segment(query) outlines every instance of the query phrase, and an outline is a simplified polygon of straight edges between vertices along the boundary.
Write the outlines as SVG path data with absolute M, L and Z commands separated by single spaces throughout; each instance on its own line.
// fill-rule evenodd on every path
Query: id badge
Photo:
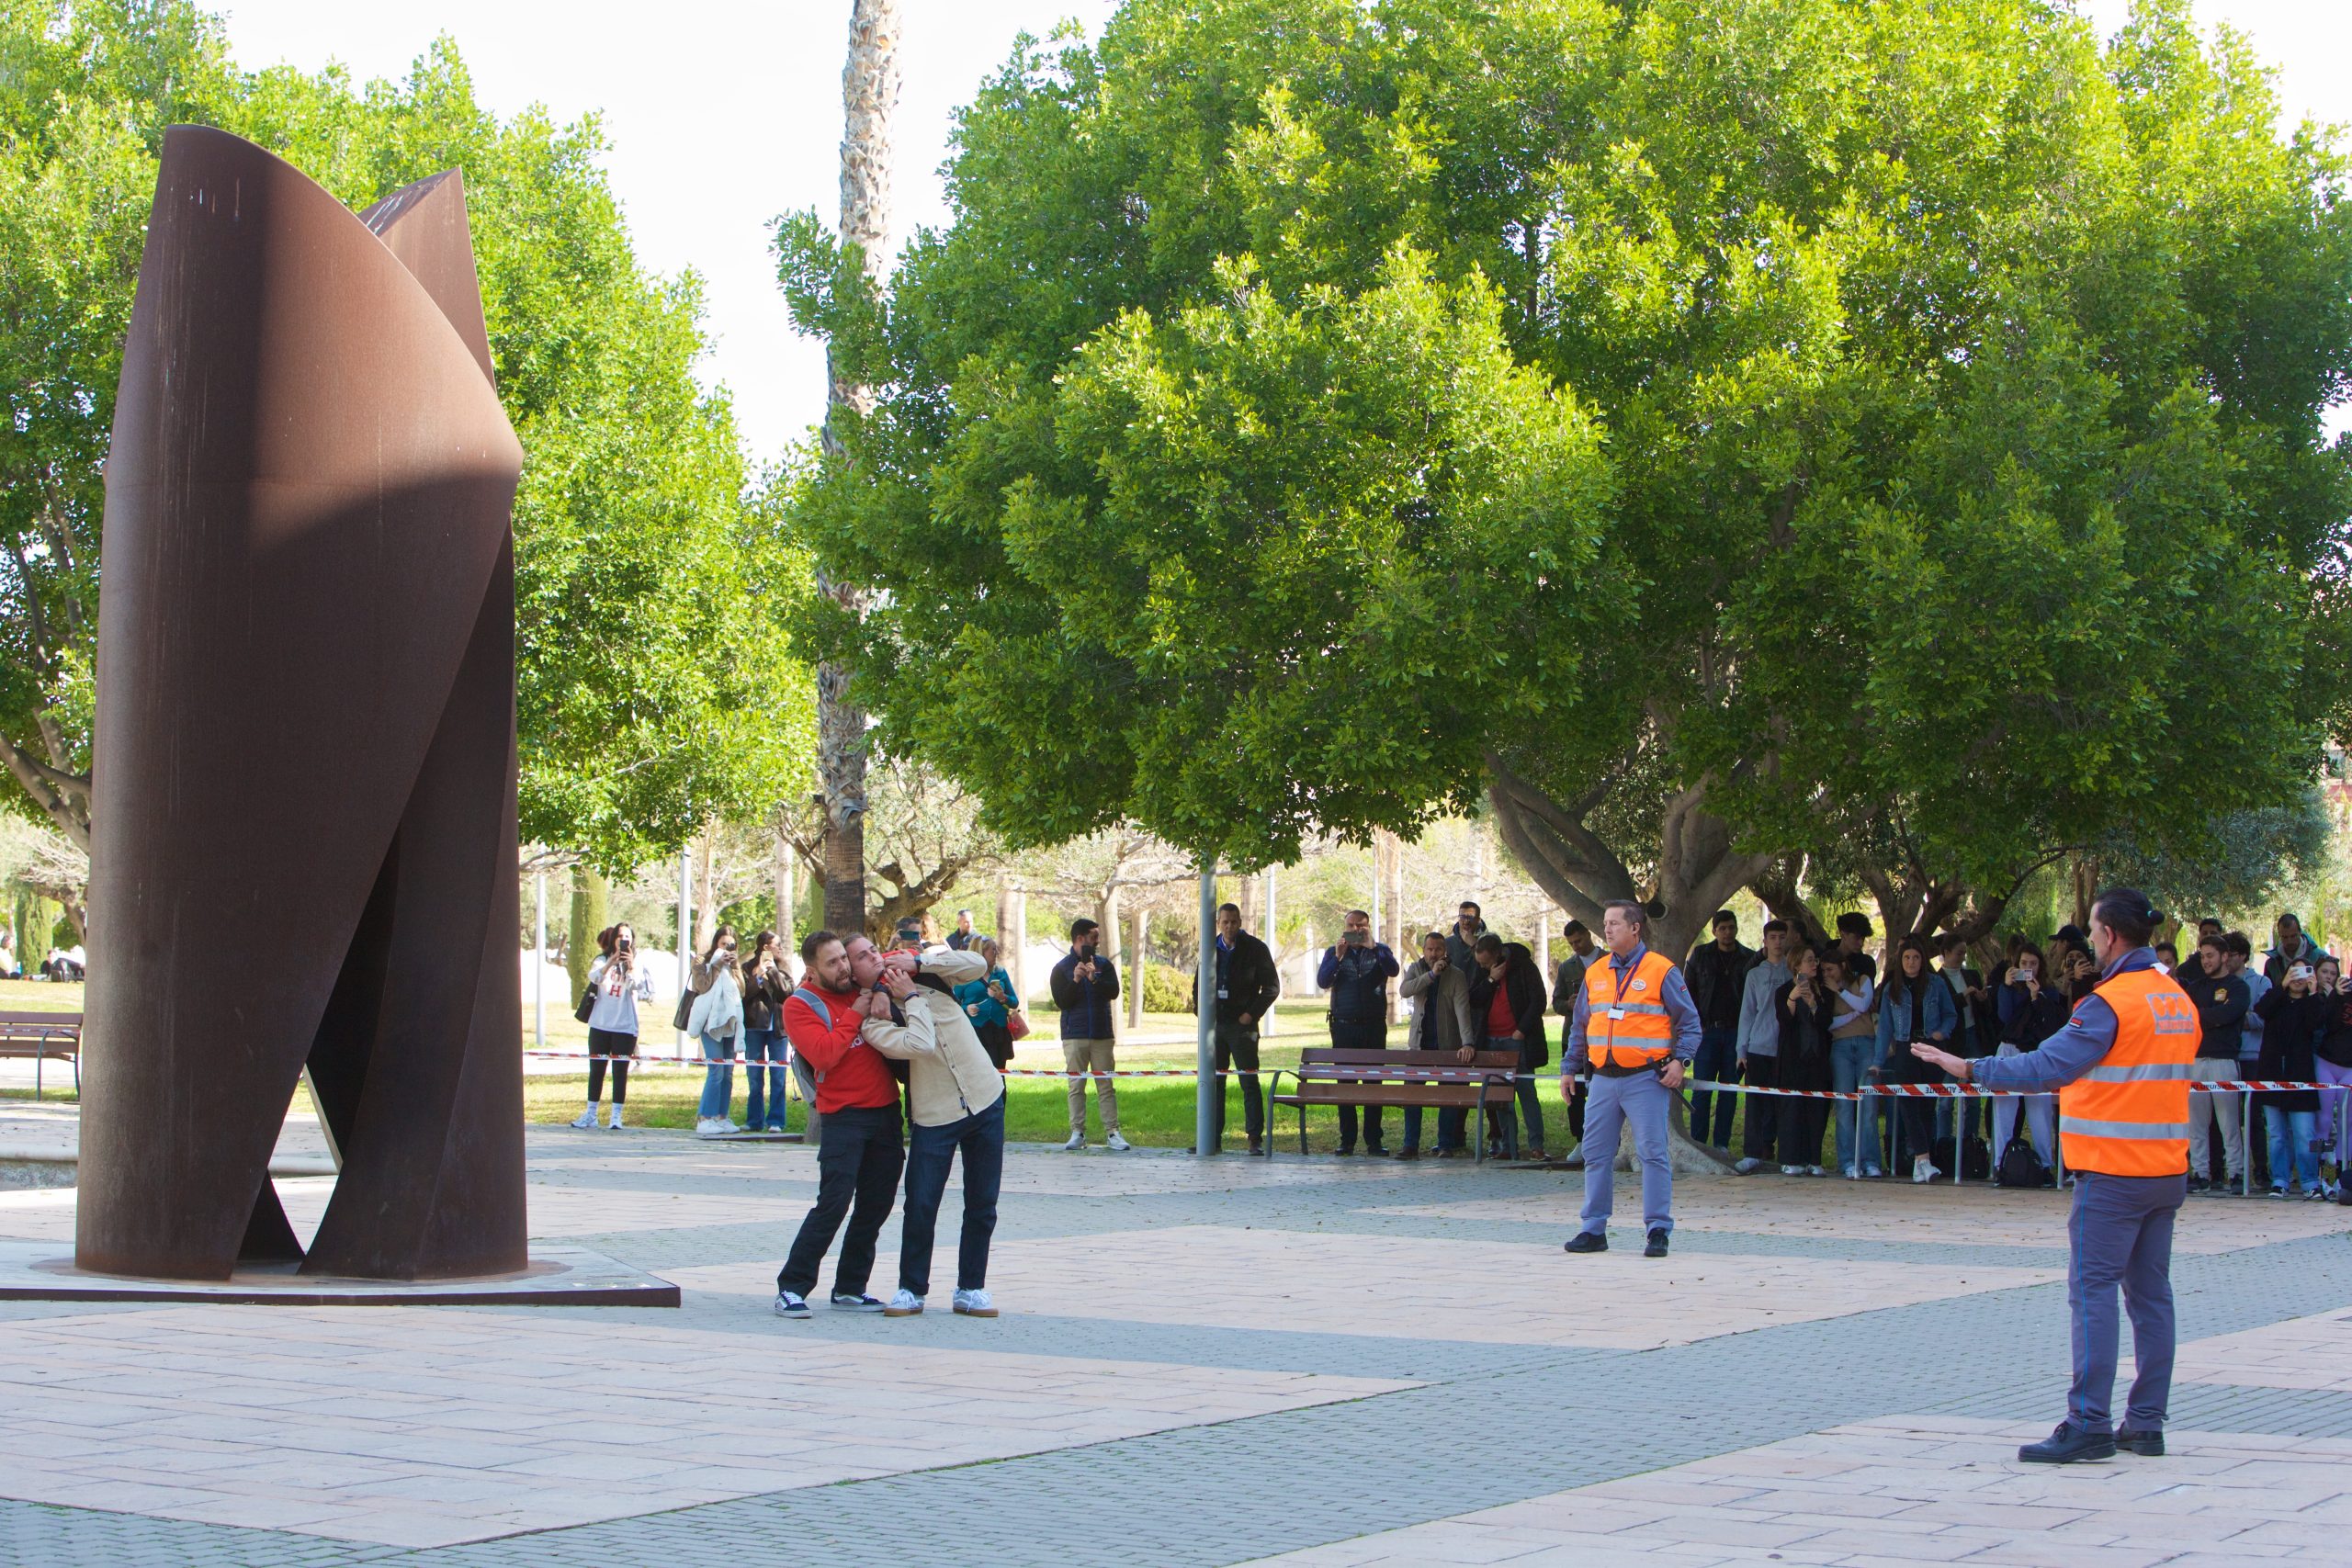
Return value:
M 1229 999 L 1229 993 L 1227 987 L 1219 987 L 1216 991 L 1216 998 L 1220 1000 Z
M 1607 1016 L 1611 1021 L 1623 1021 L 1628 1016 L 1626 1010 L 1621 1006 L 1613 1006 L 1608 1010 Z

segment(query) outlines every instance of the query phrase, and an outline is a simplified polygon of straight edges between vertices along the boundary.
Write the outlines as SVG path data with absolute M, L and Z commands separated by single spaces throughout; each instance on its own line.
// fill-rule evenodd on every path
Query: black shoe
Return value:
M 2117 1442 L 2111 1435 L 2088 1431 L 2067 1421 L 2061 1423 L 2048 1438 L 2041 1442 L 2023 1446 L 2018 1451 L 2021 1462 L 2056 1464 L 2109 1460 L 2117 1455 Z
M 2190 1179 L 2188 1184 L 2188 1190 L 2191 1193 L 2202 1193 L 2211 1190 L 2212 1185 L 2210 1179 L 2200 1177 Z
M 2116 1433 L 2114 1442 L 2118 1450 L 2145 1457 L 2162 1457 L 2165 1451 L 2163 1434 L 2160 1430 L 2120 1430 Z
M 1249 1141 L 1248 1155 L 1254 1156 L 1263 1156 L 1266 1151 L 1261 1138 L 1252 1136 Z
M 1365 1145 L 1365 1153 L 1368 1157 L 1387 1157 L 1387 1152 L 1383 1145 L 1378 1143 L 1372 1143 Z
M 1668 1231 L 1662 1227 L 1651 1229 L 1648 1233 L 1644 1257 L 1653 1258 L 1668 1257 Z
M 1353 1145 L 1344 1145 L 1336 1149 L 1336 1157 L 1350 1157 L 1354 1156 L 1355 1148 Z
M 1422 1156 L 1419 1147 L 1407 1146 L 1396 1151 L 1392 1157 L 1400 1161 L 1419 1160 Z
M 1609 1249 L 1605 1234 L 1592 1233 L 1580 1233 L 1563 1245 L 1565 1251 L 1573 1254 L 1600 1253 Z

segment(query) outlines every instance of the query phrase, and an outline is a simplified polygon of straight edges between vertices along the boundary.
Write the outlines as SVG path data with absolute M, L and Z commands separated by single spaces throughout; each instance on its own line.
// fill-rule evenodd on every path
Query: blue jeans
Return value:
M 1727 1149 L 1739 1097 L 1736 1094 L 1693 1089 L 1690 1094 L 1689 1130 L 1692 1140 Z M 1716 1082 L 1736 1082 L 1739 1077 L 1736 1028 L 1704 1029 L 1693 1063 L 1692 1077 Z
M 1613 1168 L 1623 1130 L 1631 1126 L 1636 1166 L 1641 1174 L 1645 1229 L 1671 1230 L 1671 1168 L 1668 1144 L 1668 1103 L 1672 1096 L 1653 1072 L 1645 1069 L 1625 1076 L 1593 1075 L 1589 1089 L 1582 1149 L 1585 1159 L 1585 1192 L 1580 1228 L 1585 1234 L 1603 1234 L 1613 1209 Z
M 1874 1105 L 1872 1120 L 1860 1139 L 1857 1135 L 1858 1102 L 1838 1101 L 1836 1110 L 1836 1153 L 1840 1171 L 1855 1166 L 1876 1167 L 1880 1161 Z M 1851 1093 L 1867 1082 L 1869 1070 L 1876 1062 L 1876 1041 L 1869 1035 L 1831 1040 L 1832 1089 L 1840 1092 Z
M 2131 1431 L 2158 1431 L 2164 1426 L 2175 1359 L 2176 1327 L 2169 1264 L 2175 1216 L 2186 1195 L 2186 1177 L 2129 1178 L 2078 1171 L 2069 1224 L 2070 1255 L 2068 1294 L 2072 1332 L 2073 1381 L 2067 1407 L 2074 1424 L 2095 1433 L 2108 1433 L 2119 1352 L 2118 1286 L 2132 1325 L 2137 1371 L 2121 1424 Z
M 698 1115 L 701 1119 L 719 1119 L 727 1116 L 731 1100 L 733 1078 L 733 1061 L 737 1043 L 734 1037 L 721 1039 L 705 1032 L 701 1037 L 704 1059 L 710 1064 L 706 1070 L 706 1080 L 700 1097 Z
M 956 1122 L 937 1126 L 912 1125 L 906 1170 L 899 1286 L 919 1297 L 928 1296 L 936 1217 L 944 1197 L 953 1158 L 960 1150 L 964 1166 L 964 1209 L 957 1269 L 957 1290 L 985 1289 L 990 1241 L 995 1227 L 1003 1162 L 1005 1100 L 1001 1095 L 990 1107 Z
M 741 1035 L 747 1078 L 747 1130 L 785 1131 L 786 1100 L 785 1081 L 787 1043 L 780 1028 L 756 1029 L 746 1027 Z M 762 1067 L 763 1060 L 775 1065 Z
M 2264 1111 L 2267 1128 L 2271 1184 L 2280 1190 L 2289 1185 L 2290 1173 L 2300 1179 L 2303 1191 L 2316 1190 L 2319 1182 L 2317 1158 L 2312 1141 L 2316 1124 L 2316 1111 L 2304 1110 L 2290 1111 L 2267 1105 Z

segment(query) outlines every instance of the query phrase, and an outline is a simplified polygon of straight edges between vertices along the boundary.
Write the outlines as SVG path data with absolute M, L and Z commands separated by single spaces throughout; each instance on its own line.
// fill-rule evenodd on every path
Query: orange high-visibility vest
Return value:
M 1629 1067 L 1659 1063 L 1672 1054 L 1672 1027 L 1662 1000 L 1665 982 L 1675 965 L 1657 950 L 1648 950 L 1629 972 L 1615 969 L 1612 957 L 1604 956 L 1589 965 L 1585 976 L 1588 1059 L 1594 1065 Z
M 2060 1128 L 2064 1161 L 2071 1168 L 2123 1177 L 2150 1178 L 2181 1174 L 2188 1169 L 2190 1081 L 2201 1029 L 2193 1005 L 2181 986 L 2167 974 L 2154 968 L 2120 973 L 2101 983 L 2094 993 L 2109 1004 L 2118 1020 L 2115 1043 L 2098 1065 L 2060 1090 Z

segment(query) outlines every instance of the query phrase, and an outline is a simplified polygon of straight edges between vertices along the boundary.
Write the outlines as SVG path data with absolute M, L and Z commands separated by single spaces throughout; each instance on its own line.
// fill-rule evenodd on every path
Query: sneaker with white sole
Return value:
M 1942 1173 L 1933 1165 L 1929 1156 L 1923 1155 L 1916 1157 L 1912 1176 L 1914 1182 L 1919 1184 L 1930 1183 Z
M 812 1315 L 806 1299 L 790 1292 L 779 1292 L 774 1303 L 773 1311 L 778 1316 L 792 1319 L 806 1319 Z
M 1797 1165 L 1782 1165 L 1780 1173 L 1785 1177 L 1792 1177 L 1804 1175 L 1807 1168 Z
M 598 1122 L 596 1107 L 591 1105 L 578 1117 L 570 1123 L 573 1128 L 586 1130 L 594 1128 Z
M 957 1314 L 993 1319 L 1000 1314 L 986 1289 L 959 1289 L 954 1293 L 953 1311 Z
M 836 1292 L 831 1298 L 831 1306 L 837 1311 L 862 1313 L 882 1313 L 887 1311 L 885 1303 L 870 1294 L 854 1294 Z
M 1105 1145 L 1107 1149 L 1115 1152 L 1126 1152 L 1133 1146 L 1117 1132 L 1113 1130 L 1106 1137 Z
M 607 1130 L 619 1130 L 624 1124 L 622 1107 L 616 1103 L 610 1110 L 609 1119 L 606 1124 Z
M 1822 1166 L 1815 1164 L 1805 1168 L 1808 1174 L 1815 1178 L 1822 1178 L 1827 1175 L 1826 1168 Z
M 883 1309 L 884 1315 L 890 1317 L 906 1317 L 922 1314 L 925 1305 L 924 1299 L 902 1288 L 897 1291 L 889 1302 Z
M 1746 1156 L 1739 1160 L 1735 1167 L 1736 1173 L 1743 1175 L 1751 1174 L 1763 1168 L 1765 1162 L 1757 1156 Z M 1788 1168 L 1783 1168 L 1784 1175 Z
M 1080 1151 L 1085 1147 L 1084 1134 L 1073 1131 L 1062 1147 L 1066 1151 Z
M 728 1136 L 741 1132 L 741 1126 L 723 1117 L 698 1119 L 696 1126 L 696 1136 L 702 1138 L 715 1138 Z

